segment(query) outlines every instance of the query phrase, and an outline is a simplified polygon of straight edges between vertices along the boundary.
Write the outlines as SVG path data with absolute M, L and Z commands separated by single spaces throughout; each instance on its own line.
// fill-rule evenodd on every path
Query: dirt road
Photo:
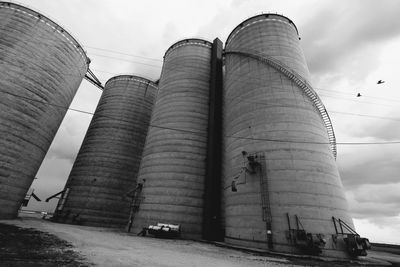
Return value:
M 30 245 L 37 252 L 50 250 L 54 254 L 49 254 L 54 261 L 54 265 L 28 265 L 32 266 L 80 266 L 87 266 L 92 264 L 96 266 L 191 266 L 208 266 L 212 267 L 259 266 L 353 266 L 353 263 L 324 262 L 315 260 L 259 255 L 217 246 L 211 244 L 185 240 L 171 240 L 140 237 L 120 231 L 103 228 L 91 227 L 53 223 L 49 221 L 35 218 L 22 218 L 15 220 L 0 221 L 0 223 L 10 224 L 24 228 L 33 228 L 43 233 L 38 235 L 42 237 Z M 45 245 L 49 243 L 51 248 L 54 236 L 62 239 L 55 242 L 57 246 L 52 249 L 46 249 Z M 29 234 L 21 240 L 35 240 Z M 36 256 L 29 252 L 27 258 Z M 26 265 L 7 265 L 11 266 L 28 266 Z M 2 246 L 8 247 L 3 241 Z M 0 251 L 4 251 L 3 247 Z M 63 256 L 67 256 L 64 260 Z

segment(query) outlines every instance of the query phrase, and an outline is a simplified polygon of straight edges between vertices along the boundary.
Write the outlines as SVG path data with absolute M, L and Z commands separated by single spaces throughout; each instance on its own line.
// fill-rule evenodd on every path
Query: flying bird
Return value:
M 361 94 L 359 93 L 358 92 L 357 97 L 361 97 Z
M 381 84 L 385 82 L 386 81 L 380 80 L 376 83 L 379 84 Z

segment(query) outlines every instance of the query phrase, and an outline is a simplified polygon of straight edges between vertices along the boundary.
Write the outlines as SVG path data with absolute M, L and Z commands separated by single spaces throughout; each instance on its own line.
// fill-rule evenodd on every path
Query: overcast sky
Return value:
M 218 36 L 224 42 L 231 30 L 245 19 L 261 13 L 276 12 L 292 19 L 298 28 L 315 89 L 325 104 L 332 120 L 338 143 L 392 142 L 400 140 L 400 78 L 398 64 L 400 60 L 400 1 L 396 0 L 285 0 L 203 0 L 195 1 L 185 0 L 177 1 L 80 0 L 19 0 L 24 4 L 52 18 L 78 39 L 92 61 L 90 67 L 103 83 L 117 74 L 135 74 L 154 79 L 159 79 L 164 51 L 174 42 L 189 37 L 198 37 L 211 40 Z M 357 231 L 374 242 L 400 243 L 400 144 L 370 145 L 338 144 L 338 155 L 337 162 Z M 62 124 L 33 185 L 39 197 L 43 198 L 62 190 L 91 119 L 90 115 L 69 111 Z M 87 81 L 83 81 L 70 108 L 94 112 L 101 92 Z M 47 204 L 32 201 L 31 208 L 53 208 L 57 201 Z M 386 80 L 384 84 L 375 84 L 379 79 Z M 105 50 L 117 51 L 122 54 L 114 53 Z M 356 93 L 361 93 L 362 97 L 356 97 Z

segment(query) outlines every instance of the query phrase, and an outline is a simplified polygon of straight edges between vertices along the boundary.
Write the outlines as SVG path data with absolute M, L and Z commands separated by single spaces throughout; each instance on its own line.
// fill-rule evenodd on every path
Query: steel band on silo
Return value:
M 352 227 L 352 220 L 349 214 L 346 200 L 330 142 L 334 132 L 327 128 L 330 121 L 322 104 L 313 91 L 310 84 L 309 73 L 303 53 L 300 47 L 297 29 L 293 22 L 284 16 L 273 14 L 266 14 L 253 17 L 245 21 L 235 28 L 228 38 L 225 49 L 225 78 L 224 82 L 223 131 L 224 138 L 223 163 L 223 206 L 226 242 L 287 252 L 299 251 L 288 238 L 288 215 L 294 228 L 296 215 L 306 231 L 323 235 L 327 242 L 323 250 L 326 255 L 345 255 L 343 246 L 336 246 L 332 236 L 335 232 L 332 216 L 342 219 Z M 260 166 L 255 174 L 245 169 L 249 162 L 248 155 L 255 157 Z M 233 192 L 230 186 L 233 180 L 237 183 L 237 192 Z M 267 238 L 268 229 L 272 231 L 272 238 Z
M 140 163 L 153 105 L 157 92 L 156 84 L 144 78 L 130 75 L 122 75 L 111 78 L 107 81 L 102 95 L 81 147 L 73 166 L 65 188 L 69 190 L 65 198 L 65 204 L 58 208 L 57 221 L 77 224 L 108 227 L 123 227 L 128 221 L 130 200 L 128 193 L 136 186 L 136 178 Z
M 0 2 L 0 148 L 0 219 L 14 218 L 28 190 L 74 96 L 88 68 L 88 60 L 82 48 L 74 38 L 61 27 L 48 18 L 28 8 L 8 2 Z
M 159 91 L 152 116 L 150 129 L 148 134 L 138 177 L 138 181 L 145 179 L 142 195 L 143 199 L 137 213 L 133 215 L 133 231 L 138 232 L 151 224 L 162 223 L 180 224 L 182 228 L 182 237 L 187 238 L 200 238 L 202 229 L 203 201 L 208 117 L 211 51 L 212 44 L 207 41 L 196 39 L 188 39 L 177 42 L 166 51 L 159 87 Z

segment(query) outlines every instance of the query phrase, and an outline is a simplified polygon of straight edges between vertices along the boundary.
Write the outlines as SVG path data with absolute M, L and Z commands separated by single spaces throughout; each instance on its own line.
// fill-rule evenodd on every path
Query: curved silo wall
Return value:
M 247 20 L 234 29 L 227 40 L 225 50 L 225 67 L 223 121 L 224 148 L 223 153 L 223 212 L 226 242 L 287 252 L 300 252 L 288 235 L 288 215 L 291 222 L 291 229 L 296 228 L 296 216 L 307 232 L 315 234 L 322 234 L 326 242 L 323 252 L 327 255 L 344 255 L 343 245 L 337 244 L 331 235 L 336 233 L 332 217 L 338 218 L 353 226 L 335 160 L 335 150 L 332 151 L 330 142 L 334 141 L 333 131 L 329 130 L 329 118 L 319 99 L 312 90 L 309 79 L 309 72 L 299 44 L 299 36 L 296 28 L 290 20 L 283 16 L 270 14 L 257 16 Z M 255 169 L 249 168 L 248 156 L 255 156 L 258 164 Z M 233 192 L 230 186 L 233 180 L 237 185 L 237 192 Z M 272 238 L 267 238 L 267 230 L 271 230 Z
M 0 148 L 0 219 L 15 217 L 23 199 L 31 184 L 73 98 L 88 68 L 88 60 L 81 46 L 62 28 L 46 17 L 32 10 L 12 3 L 0 2 Z
M 144 227 L 158 222 L 165 223 L 180 224 L 182 228 L 182 238 L 200 238 L 202 230 L 203 201 L 208 119 L 211 54 L 211 43 L 197 39 L 188 39 L 176 43 L 169 48 L 165 54 L 163 68 L 159 86 L 159 91 L 152 116 L 150 129 L 147 137 L 138 179 L 145 181 L 142 193 L 143 199 L 138 211 L 134 216 L 133 223 L 133 231 L 138 232 Z
M 57 219 L 62 222 L 77 223 L 85 225 L 112 227 L 123 227 L 128 222 L 130 199 L 126 193 L 134 188 L 148 128 L 153 105 L 157 91 L 157 86 L 149 80 L 136 76 L 122 75 L 110 79 L 106 84 L 102 95 L 79 152 L 73 166 L 65 188 L 69 188 L 62 210 Z

